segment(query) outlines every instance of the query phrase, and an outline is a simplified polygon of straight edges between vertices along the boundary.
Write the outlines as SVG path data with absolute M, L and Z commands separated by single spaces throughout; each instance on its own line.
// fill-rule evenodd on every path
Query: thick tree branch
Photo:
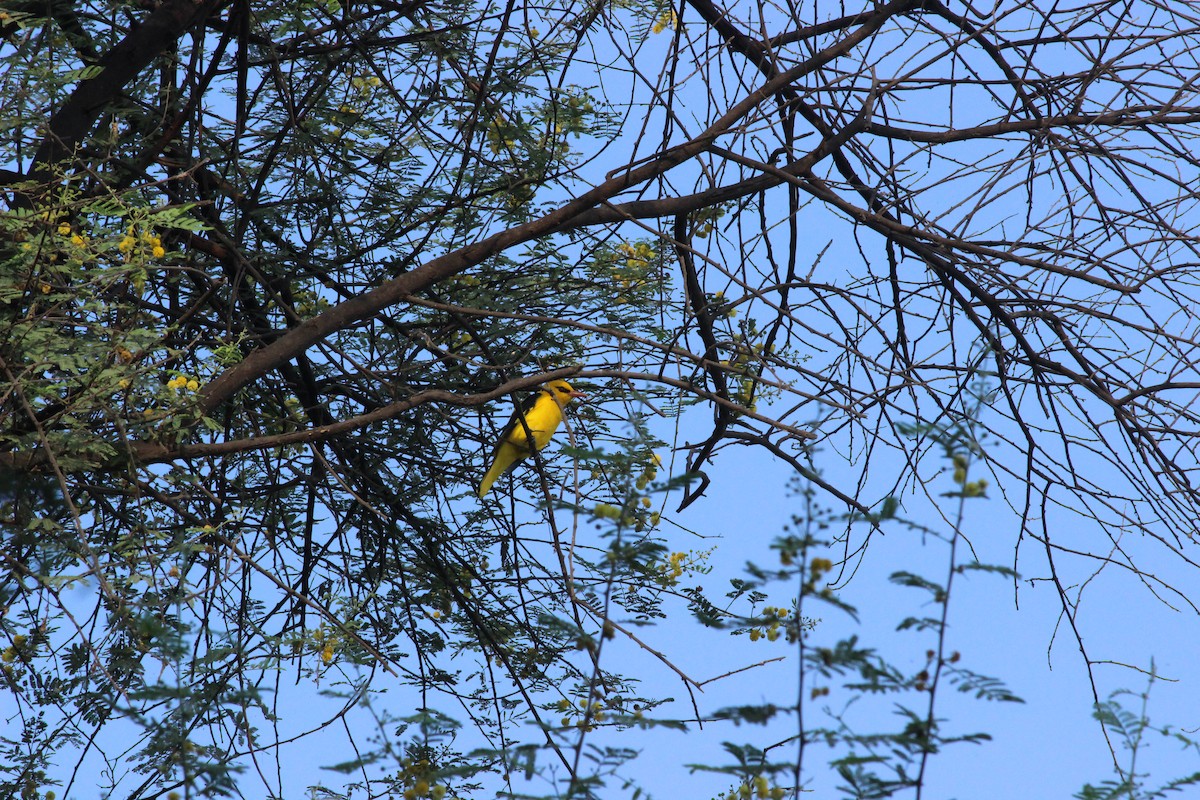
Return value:
M 221 375 L 203 389 L 200 402 L 204 411 L 211 411 L 258 377 L 288 361 L 333 332 L 357 324 L 408 296 L 464 271 L 512 247 L 572 226 L 577 217 L 626 191 L 666 172 L 704 151 L 755 108 L 798 79 L 843 56 L 881 27 L 890 18 L 909 9 L 920 0 L 893 0 L 869 15 L 854 33 L 819 52 L 801 64 L 772 78 L 711 124 L 704 132 L 686 143 L 668 149 L 641 166 L 624 169 L 568 203 L 538 219 L 501 232 L 463 248 L 434 259 L 355 298 L 351 298 L 289 330 L 270 345 L 251 352 L 244 360 Z
M 132 29 L 124 39 L 100 58 L 96 65 L 102 69 L 99 74 L 80 83 L 63 106 L 49 120 L 43 140 L 37 151 L 28 178 L 40 182 L 51 180 L 56 165 L 70 159 L 103 113 L 113 108 L 125 87 L 148 67 L 196 23 L 214 12 L 225 0 L 168 0 L 156 8 L 143 22 Z

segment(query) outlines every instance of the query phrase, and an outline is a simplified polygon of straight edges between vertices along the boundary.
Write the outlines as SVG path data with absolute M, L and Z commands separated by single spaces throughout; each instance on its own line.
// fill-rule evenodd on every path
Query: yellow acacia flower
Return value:
M 372 90 L 382 85 L 382 80 L 376 76 L 361 76 L 352 78 L 351 84 L 363 94 L 368 94 Z
M 673 29 L 677 26 L 678 19 L 674 10 L 669 10 L 660 15 L 651 28 L 653 34 L 657 34 L 662 32 L 669 27 Z

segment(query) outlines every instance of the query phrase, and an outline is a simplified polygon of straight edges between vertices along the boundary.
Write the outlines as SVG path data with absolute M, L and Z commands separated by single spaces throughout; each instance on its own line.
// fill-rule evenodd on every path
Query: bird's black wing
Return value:
M 529 414 L 545 390 L 540 390 L 525 398 L 521 403 L 520 408 L 520 413 L 515 412 L 500 435 L 497 440 L 492 454 L 494 459 L 495 454 L 521 422 L 521 419 Z

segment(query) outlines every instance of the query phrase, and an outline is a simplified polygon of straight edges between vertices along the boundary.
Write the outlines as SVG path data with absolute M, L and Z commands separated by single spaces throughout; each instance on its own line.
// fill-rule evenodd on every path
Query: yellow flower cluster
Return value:
M 609 712 L 620 709 L 599 700 L 580 699 L 575 705 L 569 700 L 564 698 L 559 700 L 555 706 L 556 710 L 564 714 L 561 720 L 562 727 L 575 727 L 582 731 L 587 732 L 594 730 L 595 726 L 606 721 Z
M 443 784 L 435 783 L 431 780 L 432 768 L 430 762 L 425 758 L 414 760 L 406 756 L 401 762 L 401 769 L 399 777 L 405 786 L 402 796 L 404 800 L 420 800 L 425 797 L 434 800 L 442 800 L 447 792 L 447 787 Z
M 650 269 L 659 255 L 652 246 L 644 242 L 636 243 L 623 243 L 617 246 L 616 251 L 617 260 L 612 263 L 611 270 L 616 283 L 616 288 L 622 292 L 616 299 L 617 304 L 625 304 L 630 301 L 624 294 L 636 291 L 650 285 L 651 281 Z
M 625 266 L 632 267 L 643 267 L 649 265 L 657 256 L 657 252 L 648 244 L 643 242 L 623 243 L 617 247 L 618 254 L 624 259 Z
M 132 254 L 134 250 L 140 246 L 149 250 L 151 256 L 156 259 L 163 258 L 166 253 L 165 249 L 162 245 L 161 237 L 149 231 L 143 232 L 138 236 L 133 225 L 129 225 L 125 235 L 118 244 L 118 250 L 127 256 Z
M 766 776 L 758 775 L 751 781 L 743 783 L 739 787 L 719 796 L 719 800 L 750 800 L 754 798 L 761 800 L 781 800 L 787 793 L 785 789 L 777 786 L 772 787 Z
M 639 502 L 640 508 L 632 508 L 627 512 L 621 508 L 607 503 L 597 504 L 591 513 L 598 518 L 616 520 L 621 526 L 632 526 L 637 533 L 643 531 L 648 524 L 652 528 L 658 525 L 662 517 L 657 511 L 646 515 L 643 510 L 650 507 L 649 498 L 642 498 Z
M 814 581 L 818 579 L 825 573 L 829 571 L 833 568 L 833 564 L 831 560 L 819 557 L 811 560 L 809 566 L 812 577 Z
M 765 636 L 768 641 L 776 641 L 779 637 L 781 627 L 786 626 L 792 613 L 789 609 L 778 607 L 768 606 L 763 608 L 764 625 L 751 628 L 749 632 L 750 641 L 757 641 Z
M 954 467 L 953 478 L 954 482 L 961 485 L 966 482 L 968 463 L 966 456 L 962 454 L 955 454 L 952 458 L 952 462 Z
M 195 378 L 191 378 L 187 376 L 179 375 L 167 382 L 168 389 L 180 392 L 195 392 L 200 388 L 200 384 Z
M 832 589 L 827 585 L 817 586 L 823 582 L 824 575 L 834 568 L 834 564 L 830 559 L 820 557 L 809 560 L 809 576 L 804 586 L 805 594 L 812 593 L 827 599 L 833 596 Z
M 80 233 L 74 231 L 74 230 L 69 222 L 64 221 L 59 223 L 56 230 L 59 235 L 65 237 L 69 237 L 69 243 L 76 248 L 82 248 L 89 244 L 88 238 Z M 57 254 L 51 254 L 50 260 L 53 261 L 57 260 Z
M 330 665 L 337 651 L 340 640 L 338 636 L 323 625 L 311 634 L 311 640 L 313 648 L 319 655 L 323 665 Z
M 673 9 L 668 9 L 659 16 L 651 28 L 652 34 L 659 34 L 668 28 L 675 29 L 678 24 L 678 17 L 676 13 Z
M 725 295 L 724 291 L 718 291 L 711 294 L 707 297 L 710 312 L 716 316 L 731 319 L 735 318 L 738 314 L 738 309 L 729 302 Z
M 365 95 L 382 86 L 382 80 L 376 76 L 359 76 L 352 78 L 351 83 L 354 88 L 360 93 Z
M 657 476 L 657 468 L 662 465 L 661 459 L 657 454 L 651 453 L 649 462 L 641 474 L 636 481 L 636 488 L 640 491 L 644 491 L 647 487 Z
M 684 560 L 688 554 L 682 552 L 673 552 L 669 557 L 667 564 L 661 566 L 660 569 L 671 583 L 676 582 L 678 578 L 682 576 L 684 572 Z
M 605 502 L 597 504 L 592 513 L 598 518 L 615 520 L 622 526 L 631 527 L 639 533 L 648 527 L 655 528 L 662 518 L 659 512 L 648 512 L 653 503 L 649 496 L 639 496 L 631 492 L 622 508 Z M 637 492 L 645 492 L 657 476 L 657 471 L 662 462 L 656 454 L 650 452 L 641 472 L 634 480 Z M 600 479 L 601 473 L 595 469 L 590 476 L 594 479 Z M 630 473 L 637 466 L 630 464 Z
M 486 129 L 486 137 L 489 149 L 494 155 L 511 149 L 516 145 L 515 130 L 502 113 L 497 113 Z
M 986 489 L 989 485 L 987 479 L 980 479 L 976 481 L 968 482 L 967 475 L 969 463 L 966 456 L 960 453 L 952 455 L 952 462 L 954 467 L 953 476 L 954 482 L 962 486 L 962 497 L 978 497 L 985 496 Z
M 673 586 L 678 583 L 679 579 L 686 574 L 706 573 L 710 570 L 705 564 L 713 549 L 702 551 L 672 552 L 664 562 L 658 564 L 656 568 L 659 576 L 659 583 L 665 586 Z
M 722 347 L 733 356 L 720 362 L 737 379 L 732 398 L 736 403 L 752 412 L 757 411 L 757 403 L 760 398 L 780 395 L 780 390 L 762 381 L 761 376 L 774 346 L 767 348 L 763 342 L 755 341 L 760 335 L 753 319 L 748 319 L 740 331 L 733 333 L 732 340 Z M 722 291 L 709 296 L 711 312 L 715 315 L 730 318 L 737 316 L 737 309 L 727 301 Z
M 18 656 L 27 640 L 26 636 L 18 634 L 13 637 L 11 645 L 0 654 L 0 659 L 6 664 L 12 663 Z

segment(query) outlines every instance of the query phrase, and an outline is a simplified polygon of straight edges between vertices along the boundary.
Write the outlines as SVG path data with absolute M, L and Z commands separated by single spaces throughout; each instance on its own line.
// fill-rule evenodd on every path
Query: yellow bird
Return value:
M 563 420 L 564 410 L 572 400 L 586 395 L 573 389 L 566 380 L 554 380 L 542 386 L 537 394 L 527 399 L 520 410 L 513 415 L 500 438 L 493 453 L 491 465 L 479 484 L 478 495 L 481 499 L 486 495 L 497 478 L 509 470 L 519 461 L 530 455 L 533 449 L 541 450 L 548 444 L 557 428 Z M 530 448 L 530 434 L 534 448 Z

